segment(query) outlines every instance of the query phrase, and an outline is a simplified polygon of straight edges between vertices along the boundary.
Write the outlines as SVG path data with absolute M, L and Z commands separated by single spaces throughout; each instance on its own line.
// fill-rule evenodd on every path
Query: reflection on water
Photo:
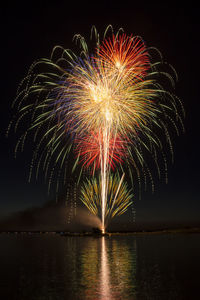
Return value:
M 61 237 L 53 234 L 43 235 L 12 235 L 0 234 L 0 241 L 1 245 L 0 254 L 1 277 L 0 284 L 0 299 L 7 300 L 41 300 L 62 300 L 67 299 L 80 300 L 84 299 L 101 300 L 130 299 L 137 300 L 150 299 L 154 300 L 183 299 L 197 299 L 193 296 L 198 291 L 200 262 L 199 264 L 200 243 L 199 234 L 181 235 L 154 235 L 136 237 L 131 236 L 92 238 L 94 237 Z
M 100 299 L 104 300 L 109 299 L 126 299 L 126 295 L 133 295 L 135 292 L 135 286 L 136 258 L 135 260 L 136 252 L 136 243 L 134 239 L 130 242 L 130 248 L 125 241 L 111 238 L 101 237 L 103 238 L 91 239 L 88 241 L 87 248 L 83 248 L 80 259 L 83 270 L 82 273 L 82 285 L 86 285 L 85 294 L 83 299 Z
M 102 237 L 101 242 L 101 263 L 100 282 L 100 299 L 112 299 L 110 288 L 111 288 L 110 278 L 109 269 L 109 264 L 108 262 L 106 244 L 105 237 Z

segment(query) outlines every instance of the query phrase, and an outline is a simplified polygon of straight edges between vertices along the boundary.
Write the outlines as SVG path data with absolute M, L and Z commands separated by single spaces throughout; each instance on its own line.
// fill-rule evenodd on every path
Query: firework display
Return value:
M 105 210 L 105 225 L 108 224 L 109 220 L 115 216 L 119 216 L 125 212 L 132 203 L 132 199 L 133 195 L 131 193 L 128 189 L 128 186 L 126 182 L 122 182 L 125 174 L 124 173 L 120 179 L 119 174 L 114 175 L 110 175 L 108 179 L 107 194 L 107 199 Z M 91 180 L 87 180 L 83 185 L 81 191 L 81 200 L 86 206 L 93 214 L 98 216 L 99 212 L 102 206 L 101 200 L 102 202 L 102 186 L 101 177 L 97 178 L 99 179 L 94 178 Z
M 16 153 L 21 146 L 22 150 L 29 133 L 33 133 L 33 139 L 36 144 L 30 170 L 31 177 L 34 167 L 37 176 L 42 167 L 50 186 L 54 177 L 62 178 L 66 182 L 68 163 L 72 156 L 74 163 L 71 170 L 79 169 L 80 177 L 84 168 L 92 178 L 86 180 L 81 190 L 81 200 L 91 212 L 100 217 L 103 232 L 109 219 L 117 215 L 123 214 L 132 202 L 132 195 L 125 181 L 125 177 L 129 177 L 134 185 L 137 180 L 140 186 L 142 177 L 146 183 L 148 176 L 153 186 L 153 182 L 149 166 L 145 158 L 146 154 L 150 155 L 160 176 L 160 160 L 162 160 L 166 172 L 166 156 L 164 150 L 167 144 L 173 158 L 172 142 L 169 133 L 172 127 L 178 134 L 179 130 L 177 124 L 183 126 L 181 117 L 184 113 L 181 102 L 173 93 L 173 89 L 177 75 L 173 68 L 163 61 L 159 51 L 153 48 L 148 49 L 142 39 L 138 36 L 126 35 L 121 28 L 115 35 L 111 26 L 108 26 L 101 41 L 95 27 L 92 28 L 92 40 L 95 45 L 91 51 L 85 40 L 80 34 L 73 37 L 80 48 L 78 55 L 71 51 L 58 46 L 54 47 L 50 59 L 42 59 L 33 63 L 27 75 L 21 83 L 14 103 L 17 107 L 19 113 L 15 123 L 15 130 L 26 121 L 30 124 L 20 137 L 16 146 Z M 170 83 L 170 88 L 163 88 Z M 60 176 L 55 175 L 58 170 Z

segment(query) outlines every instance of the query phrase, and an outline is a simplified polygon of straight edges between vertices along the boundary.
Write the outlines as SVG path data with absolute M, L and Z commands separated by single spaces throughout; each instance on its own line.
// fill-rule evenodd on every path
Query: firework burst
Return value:
M 167 144 L 173 157 L 172 143 L 169 132 L 172 126 L 178 134 L 177 122 L 182 125 L 181 114 L 184 114 L 181 102 L 170 90 L 165 90 L 162 83 L 167 80 L 173 85 L 176 74 L 171 66 L 161 60 L 155 61 L 150 54 L 154 52 L 159 53 L 153 49 L 148 49 L 140 37 L 128 36 L 120 30 L 114 35 L 111 25 L 106 30 L 103 40 L 100 41 L 96 29 L 92 31 L 95 37 L 95 48 L 92 56 L 83 36 L 75 35 L 75 41 L 80 44 L 80 55 L 76 55 L 71 51 L 58 46 L 53 49 L 50 59 L 38 60 L 31 66 L 27 75 L 19 86 L 18 93 L 14 103 L 18 108 L 19 113 L 15 123 L 15 131 L 23 120 L 29 120 L 30 124 L 25 132 L 20 137 L 16 146 L 16 152 L 23 147 L 29 133 L 33 132 L 36 145 L 30 171 L 31 176 L 34 164 L 37 164 L 36 171 L 36 177 L 42 167 L 50 186 L 57 169 L 66 182 L 66 169 L 70 153 L 74 152 L 76 157 L 73 169 L 78 165 L 91 169 L 94 176 L 100 171 L 100 179 L 89 181 L 82 191 L 82 201 L 95 212 L 98 205 L 92 206 L 92 200 L 88 193 L 93 190 L 98 181 L 98 196 L 101 209 L 102 226 L 104 229 L 106 218 L 112 206 L 110 194 L 118 182 L 119 187 L 121 180 L 109 174 L 118 167 L 123 172 L 126 167 L 131 178 L 134 171 L 140 184 L 142 174 L 146 182 L 147 174 L 153 184 L 151 173 L 145 159 L 145 152 L 150 154 L 160 175 L 159 159 L 160 153 L 166 169 L 166 158 L 163 150 Z M 124 192 L 124 199 L 125 207 L 129 207 L 130 201 L 129 192 Z M 114 206 L 117 212 L 116 204 L 123 207 L 116 199 Z M 165 142 L 159 137 L 165 135 Z M 108 29 L 112 29 L 109 37 Z M 89 199 L 84 201 L 83 195 Z M 111 212 L 112 216 L 119 214 Z M 125 212 L 124 208 L 118 211 Z
M 131 192 L 128 188 L 127 182 L 124 182 L 124 173 L 120 179 L 119 173 L 114 175 L 110 175 L 108 182 L 107 194 L 108 200 L 106 203 L 105 214 L 105 227 L 111 218 L 116 217 L 114 216 L 119 216 L 125 212 L 132 203 L 133 196 Z M 97 216 L 101 218 L 99 214 L 102 210 L 102 186 L 101 177 L 98 177 L 98 179 L 94 178 L 90 180 L 89 179 L 85 182 L 83 184 L 81 191 L 81 200 L 86 206 L 90 211 L 92 213 Z
M 96 170 L 101 168 L 101 159 L 105 160 L 105 154 L 103 150 L 104 146 L 104 139 L 103 134 L 100 129 L 97 133 L 91 132 L 89 136 L 87 135 L 79 140 L 77 139 L 75 142 L 75 152 L 79 158 L 79 163 L 86 168 L 92 168 L 92 174 L 94 174 Z M 128 155 L 127 151 L 128 143 L 127 138 L 124 140 L 120 135 L 112 134 L 109 139 L 108 150 L 107 160 L 106 164 L 110 167 L 113 172 L 117 166 L 117 165 L 122 164 Z

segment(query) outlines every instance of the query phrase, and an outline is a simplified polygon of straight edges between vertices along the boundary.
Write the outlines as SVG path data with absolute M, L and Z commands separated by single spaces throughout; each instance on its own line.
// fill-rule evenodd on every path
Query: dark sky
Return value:
M 174 139 L 175 161 L 173 165 L 169 164 L 169 182 L 166 186 L 163 182 L 156 181 L 156 192 L 152 195 L 150 190 L 142 193 L 142 200 L 135 199 L 136 217 L 136 222 L 165 223 L 191 224 L 200 221 L 199 172 L 199 100 L 199 51 L 200 47 L 199 36 L 199 19 L 198 10 L 193 6 L 188 7 L 186 2 L 182 2 L 181 7 L 174 3 L 153 5 L 152 1 L 137 3 L 125 1 L 84 1 L 80 4 L 74 1 L 51 1 L 29 1 L 25 3 L 18 1 L 13 4 L 9 1 L 1 7 L 1 113 L 1 134 L 0 179 L 1 184 L 0 197 L 0 217 L 34 206 L 41 206 L 52 197 L 47 195 L 47 187 L 42 180 L 28 182 L 28 167 L 31 157 L 31 147 L 25 148 L 24 153 L 20 154 L 14 160 L 14 149 L 16 141 L 14 134 L 5 139 L 5 132 L 12 115 L 10 107 L 15 96 L 17 87 L 20 81 L 25 75 L 30 65 L 35 59 L 49 56 L 54 45 L 61 45 L 66 48 L 72 48 L 72 38 L 75 33 L 80 33 L 89 39 L 90 30 L 92 25 L 96 25 L 98 31 L 103 32 L 108 24 L 112 24 L 115 30 L 122 26 L 127 34 L 139 35 L 143 37 L 148 46 L 153 46 L 159 49 L 167 61 L 174 66 L 179 76 L 179 80 L 176 87 L 176 94 L 181 98 L 186 111 L 186 117 L 185 121 L 186 133 Z M 122 222 L 119 218 L 117 222 Z

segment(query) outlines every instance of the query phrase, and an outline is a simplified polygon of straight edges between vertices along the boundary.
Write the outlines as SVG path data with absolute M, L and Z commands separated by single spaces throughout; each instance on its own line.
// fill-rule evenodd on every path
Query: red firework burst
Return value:
M 75 149 L 76 155 L 80 157 L 79 162 L 83 163 L 84 167 L 88 168 L 92 166 L 94 171 L 101 167 L 101 162 L 105 160 L 104 145 L 104 137 L 101 131 L 97 133 L 92 132 L 90 136 L 86 136 L 80 140 L 77 139 L 75 142 L 76 146 Z M 110 166 L 113 171 L 118 163 L 123 163 L 125 157 L 127 153 L 127 147 L 128 141 L 121 138 L 121 136 L 115 136 L 112 134 L 109 138 L 109 143 L 108 143 L 106 159 L 106 164 Z
M 134 79 L 142 79 L 146 75 L 146 71 L 150 68 L 150 64 L 147 49 L 146 51 L 146 46 L 143 41 L 140 37 L 127 36 L 126 33 L 118 36 L 113 35 L 112 38 L 107 38 L 109 39 L 104 40 L 98 51 L 98 53 L 104 63 L 109 69 L 114 67 L 123 71 L 124 76 L 124 72 L 132 75 Z

